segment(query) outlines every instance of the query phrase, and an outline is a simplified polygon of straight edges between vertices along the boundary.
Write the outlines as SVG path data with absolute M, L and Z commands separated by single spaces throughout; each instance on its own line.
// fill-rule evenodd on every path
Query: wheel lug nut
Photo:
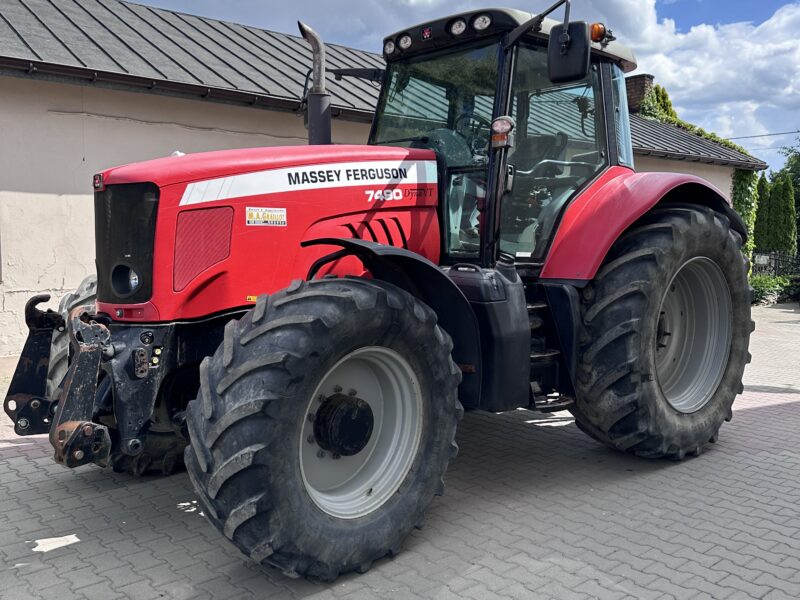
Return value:
M 315 439 L 313 435 L 309 435 L 307 438 L 307 442 L 310 444 L 314 444 L 315 443 Z
M 309 413 L 307 416 L 307 417 L 310 422 L 314 422 L 316 415 L 313 413 Z
M 333 460 L 337 460 L 341 458 L 341 456 L 339 454 L 335 453 L 332 456 Z
M 357 391 L 355 389 L 351 389 L 348 391 L 348 395 L 351 396 L 355 396 L 357 395 Z
M 321 394 L 317 396 L 317 401 L 321 403 L 325 401 L 326 397 L 322 394 Z
M 325 453 L 324 451 L 320 449 L 317 453 L 317 457 L 321 459 L 325 457 Z
M 341 386 L 337 385 L 335 386 L 334 387 L 334 393 L 341 393 L 343 388 Z

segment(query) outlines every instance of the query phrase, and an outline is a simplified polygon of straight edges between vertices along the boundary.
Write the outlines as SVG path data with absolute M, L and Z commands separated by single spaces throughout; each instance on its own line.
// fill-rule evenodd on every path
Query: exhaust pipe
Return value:
M 307 96 L 307 104 L 308 140 L 311 145 L 331 144 L 331 123 L 330 94 L 326 91 L 325 84 L 326 62 L 325 47 L 319 35 L 311 28 L 298 20 L 298 25 L 301 35 L 310 44 L 313 54 L 312 79 L 312 87 Z

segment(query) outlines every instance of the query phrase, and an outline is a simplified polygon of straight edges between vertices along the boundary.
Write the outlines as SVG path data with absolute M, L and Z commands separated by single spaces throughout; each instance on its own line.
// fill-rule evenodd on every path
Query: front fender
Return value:
M 730 219 L 732 227 L 746 240 L 747 234 L 746 227 L 737 213 L 732 209 L 726 196 L 711 184 L 698 177 L 686 174 L 654 172 L 637 173 L 622 167 L 611 167 L 567 207 L 541 272 L 541 278 L 572 281 L 592 280 L 612 245 L 632 224 L 657 205 L 668 202 L 690 203 L 707 206 L 724 214 Z
M 356 256 L 373 277 L 393 284 L 421 299 L 436 312 L 440 326 L 449 334 L 453 341 L 452 357 L 462 370 L 463 378 L 459 390 L 460 401 L 467 408 L 478 407 L 480 401 L 482 372 L 480 337 L 477 319 L 466 297 L 451 279 L 435 264 L 423 256 L 402 248 L 357 239 L 335 238 L 323 238 L 300 242 L 302 246 L 325 245 L 338 246 L 343 249 L 316 262 L 309 273 L 310 279 L 323 264 L 349 255 Z

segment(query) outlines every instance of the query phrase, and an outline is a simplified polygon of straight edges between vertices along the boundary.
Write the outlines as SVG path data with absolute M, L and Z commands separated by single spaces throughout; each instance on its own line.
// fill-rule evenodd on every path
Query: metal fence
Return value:
M 789 254 L 773 252 L 775 253 L 754 253 L 752 264 L 752 273 L 759 275 L 787 276 L 794 275 L 800 275 L 800 257 L 794 256 Z

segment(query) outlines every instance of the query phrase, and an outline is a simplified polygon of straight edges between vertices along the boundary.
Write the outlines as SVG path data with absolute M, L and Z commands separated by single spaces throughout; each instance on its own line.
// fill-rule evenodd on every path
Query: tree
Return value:
M 797 215 L 795 205 L 794 188 L 789 174 L 780 175 L 773 183 L 770 195 L 767 223 L 768 229 L 763 249 L 766 252 L 781 252 L 793 255 L 797 253 Z
M 787 159 L 785 165 L 778 173 L 789 174 L 792 180 L 795 190 L 796 200 L 800 200 L 797 197 L 797 192 L 800 191 L 800 137 L 796 141 L 794 146 L 789 146 L 781 148 L 781 152 Z
M 780 173 L 789 175 L 791 177 L 794 189 L 795 203 L 795 208 L 798 219 L 797 225 L 798 233 L 798 248 L 800 248 L 800 138 L 798 138 L 793 147 L 783 147 L 782 152 L 787 158 L 786 162 Z
M 783 217 L 780 230 L 782 237 L 780 241 L 781 245 L 785 247 L 787 252 L 793 256 L 797 254 L 798 244 L 797 213 L 797 209 L 794 184 L 790 176 L 786 176 L 784 180 L 784 205 L 782 209 L 782 215 Z
M 670 98 L 666 90 L 663 86 L 656 84 L 654 87 L 656 98 L 658 105 L 663 114 L 672 119 L 677 119 L 678 117 Z
M 657 84 L 647 91 L 640 105 L 639 112 L 644 116 L 667 122 L 678 120 L 678 117 L 667 92 L 663 86 Z
M 758 206 L 754 228 L 754 238 L 755 246 L 758 252 L 767 252 L 766 247 L 768 244 L 769 233 L 768 229 L 769 223 L 770 191 L 770 185 L 763 171 L 757 185 Z

